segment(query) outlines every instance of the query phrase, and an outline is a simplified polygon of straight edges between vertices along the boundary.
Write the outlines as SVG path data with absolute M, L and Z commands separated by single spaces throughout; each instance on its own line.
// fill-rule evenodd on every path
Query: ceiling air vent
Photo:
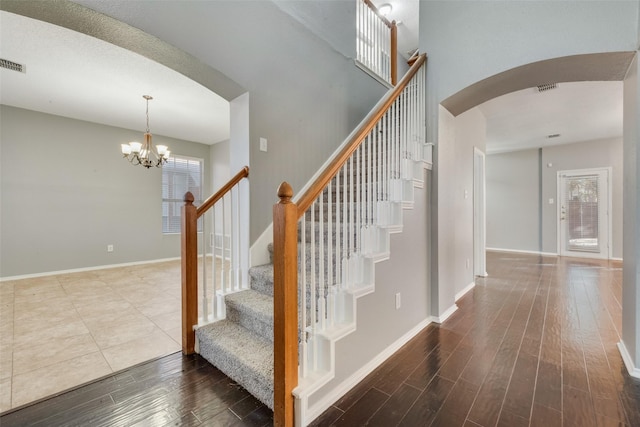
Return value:
M 558 133 L 554 134 L 551 134 L 546 136 L 547 139 L 551 139 L 560 137 L 560 134 Z
M 7 69 L 24 73 L 25 72 L 25 68 L 23 64 L 21 64 L 5 59 L 0 58 L 0 68 L 4 68 Z
M 544 92 L 558 88 L 557 83 L 549 83 L 551 84 L 538 85 L 537 88 L 538 92 Z

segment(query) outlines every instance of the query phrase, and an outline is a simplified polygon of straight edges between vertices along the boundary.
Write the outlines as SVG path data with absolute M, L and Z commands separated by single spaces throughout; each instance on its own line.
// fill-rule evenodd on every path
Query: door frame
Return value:
M 473 162 L 473 235 L 474 257 L 473 268 L 474 276 L 487 277 L 486 266 L 486 157 L 485 153 L 476 147 L 474 147 Z
M 556 182 L 557 186 L 556 199 L 557 200 L 556 219 L 557 252 L 558 256 L 562 256 L 562 251 L 561 214 L 562 201 L 561 197 L 562 191 L 561 187 L 562 175 L 572 174 L 579 175 L 591 175 L 599 173 L 603 171 L 606 172 L 607 204 L 606 206 L 607 218 L 605 222 L 607 229 L 606 251 L 600 253 L 604 256 L 599 256 L 600 254 L 585 252 L 582 257 L 586 258 L 607 259 L 612 259 L 612 211 L 612 167 L 608 167 L 600 167 L 584 169 L 562 170 L 557 171 L 557 177 Z

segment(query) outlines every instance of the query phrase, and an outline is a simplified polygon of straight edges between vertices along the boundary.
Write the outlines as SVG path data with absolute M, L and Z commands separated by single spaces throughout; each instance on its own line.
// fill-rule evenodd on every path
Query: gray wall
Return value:
M 624 161 L 624 212 L 623 219 L 624 239 L 623 246 L 624 254 L 622 307 L 623 311 L 622 322 L 622 344 L 630 356 L 632 366 L 628 366 L 629 369 L 635 368 L 638 376 L 640 368 L 640 210 L 638 193 L 640 192 L 640 157 L 638 153 L 640 146 L 640 93 L 640 76 L 638 72 L 638 55 L 635 59 L 625 79 L 623 92 L 624 102 L 624 139 L 623 143 Z
M 251 244 L 263 232 L 271 221 L 272 205 L 277 201 L 276 190 L 283 180 L 289 181 L 296 193 L 301 188 L 386 91 L 383 86 L 354 66 L 353 59 L 334 49 L 326 42 L 289 15 L 291 7 L 306 10 L 308 2 L 293 2 L 285 12 L 271 1 L 160 2 L 135 2 L 78 0 L 83 4 L 123 21 L 182 49 L 234 80 L 250 93 L 250 110 L 251 224 Z M 344 17 L 354 13 L 354 4 L 350 1 L 314 2 L 322 11 L 325 22 L 343 22 Z M 342 46 L 355 46 L 355 19 L 344 23 L 344 30 L 335 34 L 331 44 Z M 259 152 L 259 137 L 268 138 L 269 152 Z
M 142 138 L 142 131 L 122 129 L 0 105 L 1 212 L 0 225 L 1 245 L 0 277 L 5 277 L 176 257 L 180 254 L 179 235 L 162 235 L 161 170 L 132 166 L 120 156 L 120 143 Z M 210 192 L 209 162 L 209 146 L 155 135 L 154 142 L 165 141 L 173 153 L 204 159 L 205 171 L 204 186 Z M 106 253 L 107 244 L 114 244 L 114 252 Z
M 455 229 L 455 237 L 453 241 L 455 248 L 450 259 L 454 267 L 451 270 L 455 272 L 454 281 L 454 288 L 456 295 L 463 290 L 474 281 L 474 249 L 473 245 L 474 221 L 474 147 L 484 152 L 486 143 L 486 120 L 483 114 L 477 109 L 473 109 L 461 114 L 455 118 L 455 156 L 458 160 L 457 165 L 455 191 L 452 195 Z
M 500 154 L 494 154 L 486 156 L 487 230 L 487 248 L 518 250 L 540 252 L 540 159 L 539 150 L 534 149 Z
M 557 2 L 553 1 L 520 2 L 508 1 L 434 1 L 420 1 L 420 50 L 429 54 L 427 78 L 427 115 L 428 139 L 442 146 L 439 136 L 448 132 L 440 132 L 442 101 L 478 81 L 519 66 L 546 59 L 579 54 L 636 50 L 638 38 L 638 13 L 640 1 Z M 455 215 L 450 204 L 445 199 L 455 192 L 455 176 L 459 160 L 448 154 L 451 150 L 438 146 L 436 150 L 437 175 L 434 180 L 433 223 L 434 249 L 432 299 L 436 315 L 443 312 L 453 305 L 455 268 L 459 268 L 449 259 L 450 253 L 438 251 L 445 241 L 456 238 L 455 223 L 446 219 Z M 473 236 L 459 237 L 471 240 Z
M 622 258 L 623 169 L 622 138 L 598 140 L 499 154 L 487 155 L 487 244 L 488 248 L 550 253 L 557 253 L 557 172 L 561 170 L 570 170 L 611 167 L 612 235 L 612 257 Z M 549 204 L 550 198 L 554 199 L 554 204 Z
M 391 235 L 391 254 L 390 259 L 377 263 L 375 272 L 376 284 L 375 292 L 359 299 L 357 310 L 357 330 L 336 343 L 336 377 L 310 397 L 310 407 L 323 398 L 338 399 L 334 388 L 351 375 L 371 361 L 381 352 L 421 322 L 430 317 L 429 288 L 425 285 L 429 279 L 429 235 L 428 218 L 425 218 L 430 198 L 428 186 L 423 189 L 415 189 L 414 209 L 403 210 L 403 232 Z M 401 293 L 401 309 L 395 310 L 395 293 Z M 431 172 L 426 172 L 427 184 L 430 180 Z

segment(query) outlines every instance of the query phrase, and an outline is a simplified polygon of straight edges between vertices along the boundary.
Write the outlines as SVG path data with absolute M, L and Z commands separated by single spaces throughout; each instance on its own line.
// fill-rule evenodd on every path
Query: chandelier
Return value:
M 158 167 L 164 165 L 169 157 L 170 153 L 166 145 L 158 145 L 154 148 L 152 141 L 152 135 L 149 129 L 149 101 L 153 99 L 150 95 L 142 95 L 146 102 L 146 131 L 144 134 L 144 143 L 136 142 L 130 142 L 127 144 L 121 144 L 123 157 L 127 159 L 132 165 L 141 165 L 148 169 L 153 166 Z

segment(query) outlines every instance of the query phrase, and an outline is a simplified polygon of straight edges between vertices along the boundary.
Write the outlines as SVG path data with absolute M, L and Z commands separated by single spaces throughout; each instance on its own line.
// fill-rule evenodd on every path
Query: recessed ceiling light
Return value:
M 385 3 L 378 8 L 378 10 L 381 15 L 386 16 L 392 11 L 392 5 L 388 3 Z

